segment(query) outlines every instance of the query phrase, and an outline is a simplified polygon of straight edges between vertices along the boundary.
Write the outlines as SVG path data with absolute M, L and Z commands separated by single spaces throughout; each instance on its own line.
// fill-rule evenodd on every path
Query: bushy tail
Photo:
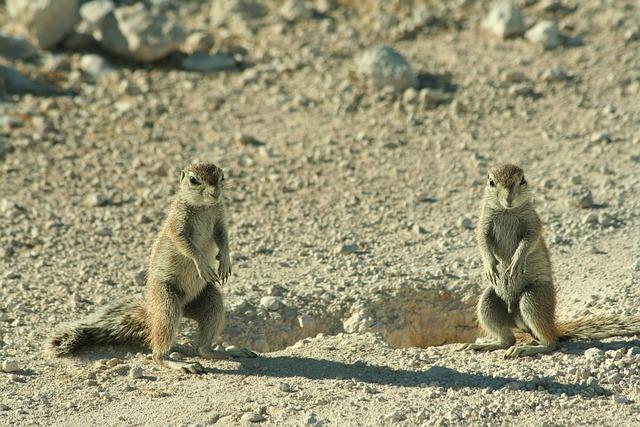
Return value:
M 602 316 L 581 317 L 574 320 L 560 321 L 557 325 L 560 340 L 576 339 L 581 340 L 596 340 L 613 337 L 620 336 L 640 335 L 640 317 L 635 316 L 601 315 Z
M 124 343 L 133 343 L 147 345 L 149 338 L 147 315 L 143 299 L 136 298 L 120 302 L 113 303 L 101 308 L 96 312 L 81 320 L 63 325 L 49 339 L 47 343 L 47 350 L 53 355 L 58 357 L 72 353 L 84 346 L 95 344 Z

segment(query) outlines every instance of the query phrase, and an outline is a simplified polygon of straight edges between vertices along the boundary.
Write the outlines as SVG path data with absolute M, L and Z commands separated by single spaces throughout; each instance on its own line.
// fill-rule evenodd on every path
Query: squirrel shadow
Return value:
M 434 386 L 457 390 L 467 388 L 494 390 L 501 389 L 508 385 L 510 389 L 521 390 L 535 390 L 541 385 L 552 394 L 579 395 L 591 395 L 591 390 L 585 385 L 572 383 L 564 384 L 546 378 L 538 382 L 519 380 L 514 378 L 462 372 L 444 366 L 434 365 L 423 371 L 416 371 L 397 369 L 382 365 L 357 365 L 322 359 L 316 359 L 304 357 L 282 356 L 266 357 L 255 359 L 241 359 L 239 368 L 230 370 L 214 368 L 206 370 L 213 373 L 230 375 L 282 378 L 302 377 L 314 380 L 353 380 L 373 385 L 387 385 L 405 387 L 415 387 Z

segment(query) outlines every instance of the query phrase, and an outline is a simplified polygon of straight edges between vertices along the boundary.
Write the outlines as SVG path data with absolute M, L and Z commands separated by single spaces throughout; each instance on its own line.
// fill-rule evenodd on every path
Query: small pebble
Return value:
M 247 412 L 242 415 L 241 420 L 247 422 L 258 422 L 265 421 L 266 419 L 263 415 L 257 412 L 251 411 L 252 412 Z
M 284 382 L 282 382 L 278 384 L 278 386 L 279 390 L 285 392 L 291 392 L 293 391 L 291 387 L 288 383 Z
M 2 371 L 6 373 L 11 373 L 19 370 L 19 368 L 18 364 L 15 360 L 9 359 L 2 362 Z
M 133 379 L 138 379 L 143 377 L 143 371 L 141 367 L 135 366 L 136 367 L 132 367 L 129 372 L 129 376 Z
M 262 297 L 260 301 L 260 305 L 270 311 L 275 311 L 279 309 L 282 305 L 281 298 L 273 296 L 264 296 L 266 297 Z

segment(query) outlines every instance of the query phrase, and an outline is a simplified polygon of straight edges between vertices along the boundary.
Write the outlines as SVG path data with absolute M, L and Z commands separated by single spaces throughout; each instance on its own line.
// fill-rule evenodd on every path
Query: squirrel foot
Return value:
M 506 349 L 511 345 L 500 342 L 492 342 L 490 343 L 468 343 L 463 345 L 460 349 L 461 350 L 487 351 L 492 351 Z
M 259 356 L 254 352 L 245 348 L 241 348 L 233 346 L 230 346 L 223 350 L 224 351 L 215 350 L 208 348 L 200 348 L 198 352 L 200 356 L 207 359 L 222 360 L 231 360 L 241 358 L 256 358 Z

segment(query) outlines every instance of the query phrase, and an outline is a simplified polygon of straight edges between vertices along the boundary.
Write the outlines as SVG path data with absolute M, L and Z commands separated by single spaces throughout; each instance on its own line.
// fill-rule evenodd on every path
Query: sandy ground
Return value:
M 211 30 L 218 49 L 235 52 L 242 62 L 239 71 L 204 74 L 179 70 L 171 59 L 145 67 L 107 56 L 118 77 L 97 82 L 77 71 L 82 53 L 56 52 L 68 64 L 51 73 L 38 63 L 4 61 L 29 75 L 46 75 L 57 84 L 79 89 L 74 97 L 41 98 L 28 95 L 3 98 L 0 110 L 0 362 L 17 361 L 17 371 L 0 374 L 0 425 L 234 425 L 258 422 L 267 425 L 516 425 L 637 425 L 640 421 L 640 342 L 633 337 L 585 343 L 565 343 L 553 354 L 518 360 L 504 360 L 501 355 L 458 352 L 459 343 L 477 338 L 473 307 L 483 284 L 473 233 L 487 168 L 498 161 L 521 164 L 534 191 L 552 256 L 558 291 L 560 319 L 592 314 L 639 315 L 640 251 L 640 41 L 628 36 L 640 22 L 637 2 L 584 0 L 548 13 L 541 10 L 544 2 L 528 2 L 523 12 L 531 22 L 547 17 L 557 22 L 566 45 L 548 51 L 522 38 L 502 40 L 480 29 L 490 5 L 485 1 L 427 2 L 428 23 L 408 32 L 415 9 L 399 1 L 385 7 L 337 7 L 311 19 L 286 22 L 274 12 L 258 22 L 224 29 L 207 24 L 208 4 L 197 1 L 168 11 L 191 30 Z M 196 159 L 214 161 L 227 172 L 234 275 L 225 289 L 229 322 L 221 342 L 253 347 L 262 357 L 234 362 L 202 362 L 208 373 L 198 376 L 157 369 L 143 348 L 93 347 L 72 358 L 57 360 L 42 355 L 43 342 L 57 324 L 81 317 L 107 301 L 141 293 L 140 273 L 176 186 L 179 168 Z M 383 42 L 405 55 L 424 87 L 446 96 L 438 105 L 371 87 L 356 71 L 355 59 L 364 49 Z M 588 208 L 577 208 L 575 194 L 589 189 L 595 202 Z M 277 297 L 280 308 L 267 311 L 260 302 L 265 295 Z M 195 330 L 186 320 L 179 342 L 186 345 Z M 0 17 L 0 30 L 15 31 L 15 25 Z M 549 81 L 550 70 L 560 69 L 566 77 Z M 132 367 L 142 367 L 142 379 L 129 376 Z M 239 132 L 260 142 L 249 145 Z

